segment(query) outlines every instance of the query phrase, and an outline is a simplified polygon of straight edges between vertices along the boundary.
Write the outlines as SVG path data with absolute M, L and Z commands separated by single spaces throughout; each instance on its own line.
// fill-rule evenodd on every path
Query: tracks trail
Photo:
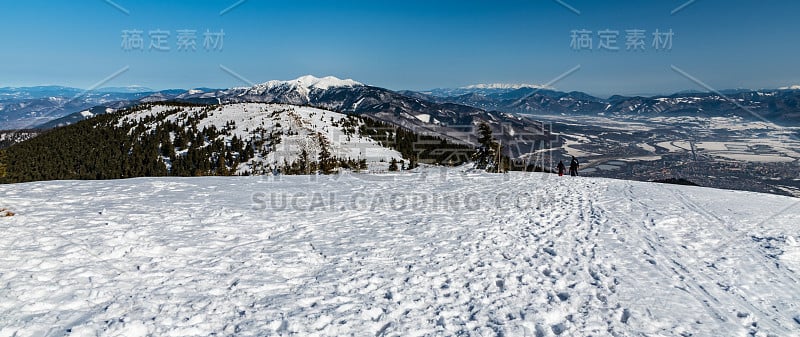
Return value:
M 797 235 L 798 209 L 787 208 L 795 199 L 768 195 L 609 180 L 534 174 L 488 175 L 433 169 L 410 174 L 328 177 L 145 179 L 87 182 L 50 182 L 0 186 L 3 207 L 12 207 L 18 215 L 0 219 L 0 336 L 230 335 L 243 336 L 283 335 L 466 336 L 718 336 L 793 336 L 800 330 L 800 239 Z M 270 196 L 286 197 L 287 202 L 270 203 Z M 255 195 L 267 196 L 266 203 L 255 203 Z

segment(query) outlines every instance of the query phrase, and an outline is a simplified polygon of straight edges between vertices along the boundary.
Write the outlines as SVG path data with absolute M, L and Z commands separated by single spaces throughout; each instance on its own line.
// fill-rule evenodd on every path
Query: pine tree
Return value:
M 177 133 L 176 132 L 173 144 L 174 142 L 174 147 L 181 149 L 185 149 L 187 146 L 187 141 L 185 132 L 183 129 L 179 129 Z
M 170 141 L 169 136 L 162 141 L 161 148 L 161 155 L 164 157 L 172 158 L 174 156 L 175 148 L 172 141 Z
M 331 174 L 335 168 L 335 161 L 328 149 L 328 144 L 320 133 L 318 136 L 320 146 L 319 159 L 319 168 L 323 174 Z
M 495 140 L 493 137 L 493 133 L 490 126 L 486 122 L 479 124 L 478 131 L 478 141 L 480 146 L 472 157 L 475 162 L 475 168 L 480 169 L 484 169 L 488 171 L 496 171 L 499 167 L 497 160 L 499 144 Z
M 0 182 L 2 182 L 6 176 L 6 165 L 5 161 L 6 157 L 5 155 L 5 151 L 0 150 Z
M 298 159 L 298 164 L 300 173 L 303 174 L 309 174 L 309 155 L 305 148 L 303 148 Z
M 224 156 L 222 154 L 218 154 L 217 159 L 217 165 L 216 172 L 218 176 L 226 176 L 231 174 L 228 170 Z

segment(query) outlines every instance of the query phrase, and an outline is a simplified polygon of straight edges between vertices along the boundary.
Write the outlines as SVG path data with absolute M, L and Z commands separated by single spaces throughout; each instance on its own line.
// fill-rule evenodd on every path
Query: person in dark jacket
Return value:
M 563 161 L 560 160 L 557 166 L 558 175 L 561 176 L 563 176 L 565 172 L 565 166 L 563 162 Z
M 579 161 L 578 163 L 578 161 L 573 155 L 572 158 L 570 166 L 570 176 L 578 176 Z

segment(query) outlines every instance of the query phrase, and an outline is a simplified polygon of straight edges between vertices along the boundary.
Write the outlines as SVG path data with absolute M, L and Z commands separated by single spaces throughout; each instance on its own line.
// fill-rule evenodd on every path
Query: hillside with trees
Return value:
M 217 176 L 263 174 L 332 174 L 343 170 L 366 171 L 372 166 L 388 170 L 411 169 L 422 163 L 446 165 L 457 165 L 469 160 L 474 150 L 470 146 L 451 143 L 435 136 L 420 135 L 411 131 L 367 118 L 304 107 L 258 103 L 226 105 L 204 105 L 173 103 L 144 104 L 85 120 L 75 124 L 51 130 L 31 139 L 16 144 L 0 152 L 0 181 L 8 183 L 48 180 L 116 179 L 139 177 L 177 176 Z

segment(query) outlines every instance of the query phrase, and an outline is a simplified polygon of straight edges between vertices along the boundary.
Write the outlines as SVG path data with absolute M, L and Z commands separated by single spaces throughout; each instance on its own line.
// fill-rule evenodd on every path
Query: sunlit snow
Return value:
M 421 168 L 412 173 L 300 177 L 148 178 L 114 181 L 58 181 L 0 186 L 0 206 L 17 214 L 0 220 L 0 336 L 282 336 L 414 336 L 437 335 L 492 336 L 768 336 L 791 336 L 800 331 L 800 268 L 797 224 L 800 217 L 796 199 L 774 195 L 601 179 L 532 174 L 493 175 L 463 172 L 458 169 Z

